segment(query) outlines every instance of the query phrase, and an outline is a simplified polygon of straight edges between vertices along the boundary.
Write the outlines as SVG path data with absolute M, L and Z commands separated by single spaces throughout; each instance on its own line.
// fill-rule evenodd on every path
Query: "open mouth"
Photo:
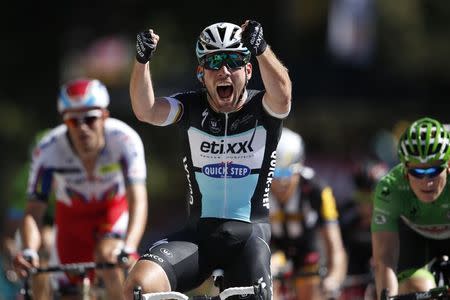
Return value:
M 88 134 L 79 134 L 78 137 L 80 141 L 84 143 L 88 142 L 90 138 Z
M 427 194 L 431 194 L 435 193 L 435 190 L 422 190 L 422 193 Z
M 219 84 L 216 89 L 219 96 L 219 97 L 224 98 L 229 98 L 232 96 L 233 92 L 233 86 L 229 84 Z

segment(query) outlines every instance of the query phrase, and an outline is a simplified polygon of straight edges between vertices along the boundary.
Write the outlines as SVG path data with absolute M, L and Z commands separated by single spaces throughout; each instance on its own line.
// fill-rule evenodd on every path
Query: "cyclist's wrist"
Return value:
M 145 60 L 141 59 L 138 55 L 136 55 L 135 60 L 136 62 L 142 65 L 146 65 L 150 63 L 150 60 Z
M 139 257 L 136 247 L 125 245 L 122 246 L 116 249 L 117 257 L 119 263 L 129 264 L 130 258 L 133 260 L 137 260 Z
M 36 250 L 30 248 L 26 248 L 22 250 L 21 253 L 23 257 L 28 257 L 32 259 L 39 259 L 39 256 Z
M 125 245 L 124 245 L 122 249 L 125 252 L 130 254 L 133 253 L 137 252 L 137 248 L 135 246 Z

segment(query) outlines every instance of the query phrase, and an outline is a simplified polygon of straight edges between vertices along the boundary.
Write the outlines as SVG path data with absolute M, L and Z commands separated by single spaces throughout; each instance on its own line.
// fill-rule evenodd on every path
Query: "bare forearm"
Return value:
M 345 278 L 347 270 L 347 255 L 344 248 L 341 235 L 340 229 L 337 223 L 328 224 L 322 228 L 322 234 L 325 241 L 327 253 L 327 265 L 329 272 L 327 277 L 333 278 L 339 282 L 339 284 L 342 283 Z
M 279 60 L 269 46 L 267 49 L 260 55 L 256 57 L 258 61 L 262 79 L 265 87 L 266 93 L 269 94 L 272 99 L 276 99 L 276 101 L 280 101 L 280 104 L 285 104 L 290 102 L 291 96 L 292 84 L 286 68 Z
M 379 263 L 375 265 L 375 270 L 376 288 L 378 297 L 378 299 L 381 294 L 381 291 L 386 288 L 389 290 L 389 295 L 396 295 L 398 292 L 398 283 L 396 275 L 393 269 L 387 266 L 380 263 Z
M 41 244 L 41 238 L 40 229 L 42 225 L 42 219 L 47 207 L 47 204 L 43 202 L 34 200 L 30 200 L 27 205 L 20 229 L 22 238 L 23 248 L 29 248 L 37 251 Z
M 377 293 L 379 298 L 381 292 L 384 288 L 388 288 L 390 296 L 398 293 L 398 283 L 396 275 L 396 271 L 399 254 L 399 240 L 397 232 L 372 232 L 372 249 L 375 267 L 375 277 Z
M 340 250 L 336 250 L 329 256 L 330 258 L 328 262 L 328 268 L 329 272 L 328 276 L 332 277 L 339 281 L 339 283 L 342 283 L 345 278 L 347 270 L 347 257 L 345 252 L 344 249 L 338 249 Z
M 149 64 L 143 64 L 135 62 L 132 72 L 131 76 L 130 85 L 130 95 L 132 108 L 135 115 L 138 119 L 145 122 L 149 122 L 152 109 L 155 102 L 155 98 L 154 93 L 149 66 Z
M 137 249 L 137 248 L 146 228 L 148 210 L 147 195 L 146 188 L 144 184 L 139 184 L 132 188 L 131 187 L 127 188 L 133 190 L 128 192 L 129 198 L 129 220 L 125 244 L 128 247 Z
M 27 248 L 32 249 L 37 251 L 39 248 L 41 244 L 41 237 L 40 233 L 39 226 L 35 219 L 32 215 L 28 214 L 25 214 L 21 227 L 21 232 L 23 248 Z

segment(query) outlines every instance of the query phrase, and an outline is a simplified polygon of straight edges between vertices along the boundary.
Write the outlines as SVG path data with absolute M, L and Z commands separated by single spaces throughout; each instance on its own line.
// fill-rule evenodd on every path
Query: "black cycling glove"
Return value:
M 136 59 L 139 63 L 146 64 L 151 58 L 156 48 L 156 44 L 149 30 L 147 30 L 137 34 L 136 45 Z
M 259 56 L 264 52 L 267 47 L 267 43 L 264 39 L 263 33 L 263 29 L 260 23 L 250 20 L 242 33 L 241 39 L 244 46 L 248 48 L 252 55 Z

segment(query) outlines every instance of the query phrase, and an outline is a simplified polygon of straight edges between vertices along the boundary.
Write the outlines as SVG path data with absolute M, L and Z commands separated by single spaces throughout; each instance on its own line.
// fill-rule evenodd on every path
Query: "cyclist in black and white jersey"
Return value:
M 208 26 L 201 33 L 197 43 L 196 52 L 199 63 L 196 76 L 203 86 L 201 90 L 176 94 L 168 97 L 155 98 L 150 73 L 151 65 L 150 60 L 160 37 L 150 29 L 137 34 L 137 55 L 131 77 L 130 90 L 133 110 L 139 120 L 155 125 L 164 126 L 176 123 L 179 127 L 184 144 L 183 162 L 189 188 L 190 218 L 188 224 L 182 231 L 154 244 L 140 259 L 130 273 L 125 285 L 125 298 L 131 299 L 133 286 L 141 285 L 144 292 L 172 291 L 187 291 L 199 285 L 217 268 L 224 269 L 225 286 L 246 286 L 261 282 L 266 286 L 268 298 L 271 298 L 270 253 L 268 243 L 270 238 L 269 209 L 269 192 L 276 161 L 276 148 L 281 131 L 283 119 L 287 117 L 291 104 L 291 83 L 287 70 L 264 40 L 262 27 L 257 21 L 247 21 L 241 26 L 223 22 Z M 247 90 L 247 85 L 252 76 L 251 56 L 256 57 L 265 89 L 261 91 Z

